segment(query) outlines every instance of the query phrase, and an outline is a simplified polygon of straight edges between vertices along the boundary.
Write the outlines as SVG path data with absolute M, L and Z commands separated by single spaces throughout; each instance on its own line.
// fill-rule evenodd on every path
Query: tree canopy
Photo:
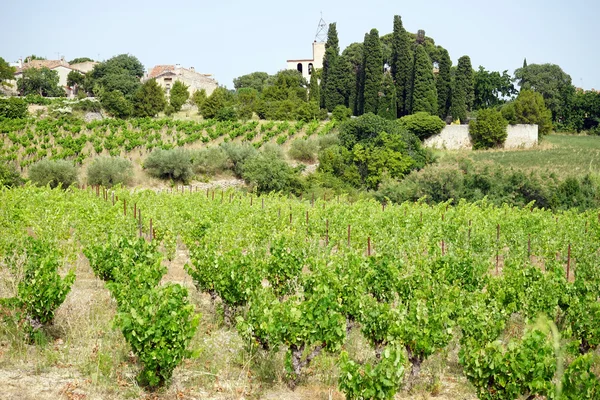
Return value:
M 150 79 L 138 88 L 133 97 L 133 114 L 138 117 L 152 117 L 157 115 L 161 111 L 165 110 L 166 102 L 164 92 L 162 88 L 158 84 L 155 79 Z
M 238 90 L 242 88 L 252 88 L 261 93 L 269 78 L 269 74 L 265 72 L 257 72 L 259 71 L 244 75 L 243 75 L 233 80 L 235 90 Z
M 86 62 L 94 62 L 94 60 L 88 57 L 79 57 L 81 58 L 76 58 L 70 61 L 69 60 L 69 64 L 76 64 Z
M 64 91 L 59 85 L 59 76 L 57 71 L 48 69 L 46 66 L 41 68 L 28 68 L 23 71 L 23 76 L 17 80 L 17 88 L 21 95 L 36 94 L 45 97 L 58 97 L 66 95 Z
M 6 62 L 1 56 L 0 58 L 0 86 L 2 86 L 6 85 L 6 81 L 15 79 L 14 78 L 14 73 L 16 72 L 16 68 L 10 66 L 8 62 Z
M 480 65 L 478 70 L 474 72 L 474 98 L 473 109 L 490 108 L 502 104 L 513 95 L 518 94 L 513 84 L 511 76 L 504 70 L 501 75 L 498 71 L 488 71 Z

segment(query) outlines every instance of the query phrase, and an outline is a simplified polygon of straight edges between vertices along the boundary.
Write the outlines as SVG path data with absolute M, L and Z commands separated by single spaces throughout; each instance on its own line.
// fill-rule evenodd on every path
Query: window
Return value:
M 301 73 L 303 73 L 303 67 L 302 63 L 298 63 L 297 66 L 297 70 Z
M 311 75 L 313 71 L 313 65 L 314 64 L 310 63 L 308 65 L 308 74 Z

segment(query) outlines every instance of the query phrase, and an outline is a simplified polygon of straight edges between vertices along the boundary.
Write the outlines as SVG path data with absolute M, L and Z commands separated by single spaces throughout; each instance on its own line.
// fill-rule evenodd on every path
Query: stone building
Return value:
M 323 60 L 325 53 L 325 42 L 319 42 L 315 40 L 313 43 L 312 48 L 313 55 L 311 59 L 295 59 L 287 60 L 287 69 L 292 70 L 298 70 L 308 82 L 312 73 L 314 69 L 319 69 L 323 67 Z
M 152 68 L 149 73 L 145 76 L 144 81 L 151 79 L 155 79 L 159 85 L 165 89 L 168 95 L 175 81 L 180 81 L 189 87 L 190 95 L 199 90 L 204 89 L 209 96 L 218 86 L 218 82 L 212 77 L 212 74 L 197 73 L 193 67 L 187 68 L 182 67 L 178 64 L 174 65 L 158 65 Z

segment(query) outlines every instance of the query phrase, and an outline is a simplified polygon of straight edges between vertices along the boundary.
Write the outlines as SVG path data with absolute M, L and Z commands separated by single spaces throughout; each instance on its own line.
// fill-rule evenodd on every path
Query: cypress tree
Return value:
M 320 72 L 321 70 L 314 69 L 312 73 L 310 78 L 309 89 L 309 101 L 314 102 L 318 104 L 320 103 L 320 95 L 319 78 Z
M 323 61 L 323 66 L 321 74 L 320 103 L 321 108 L 325 108 L 325 98 L 328 94 L 327 83 L 331 69 L 339 55 L 339 43 L 336 25 L 336 23 L 329 24 L 327 41 L 325 45 L 325 53 Z
M 136 117 L 154 117 L 161 111 L 163 111 L 167 103 L 165 97 L 163 89 L 158 84 L 155 79 L 150 79 L 140 86 L 134 94 L 133 99 L 133 112 Z
M 348 107 L 349 105 L 349 99 L 354 81 L 354 75 L 352 70 L 352 66 L 349 59 L 342 55 L 337 58 L 329 73 L 328 84 L 327 83 L 328 92 L 325 98 L 325 108 L 331 113 L 336 106 L 341 105 Z
M 523 67 L 524 68 L 528 67 L 527 66 L 527 62 L 526 58 L 524 58 Z
M 453 120 L 459 119 L 461 123 L 466 123 L 467 119 L 467 113 L 470 109 L 474 98 L 474 89 L 473 72 L 470 59 L 468 56 L 464 56 L 459 59 L 453 84 L 450 114 L 452 115 Z
M 373 29 L 365 37 L 364 48 L 362 89 L 361 94 L 361 109 L 362 113 L 377 113 L 378 95 L 381 87 L 383 75 L 382 71 L 383 61 L 383 56 L 379 36 L 377 29 Z
M 415 56 L 414 85 L 413 90 L 412 113 L 424 111 L 436 116 L 438 110 L 436 85 L 433 73 L 433 64 L 423 45 L 418 45 L 416 49 Z
M 378 108 L 378 115 L 386 119 L 393 120 L 397 119 L 397 107 L 396 90 L 394 82 L 391 73 L 385 72 L 383 78 L 380 93 L 381 95 L 379 99 Z
M 359 101 L 361 89 L 362 69 L 362 65 L 364 56 L 363 51 L 364 43 L 353 43 L 343 50 L 342 56 L 350 62 L 352 75 L 351 80 L 351 84 L 349 94 L 348 105 L 354 115 L 359 115 Z
M 451 67 L 452 63 L 447 50 L 442 48 L 440 52 L 438 67 L 439 68 L 436 83 L 438 98 L 438 115 L 441 119 L 445 119 L 448 115 L 450 107 L 451 93 Z
M 392 42 L 392 52 L 391 73 L 396 85 L 397 103 L 397 116 L 400 117 L 409 113 L 409 107 L 411 97 L 413 60 L 413 52 L 411 48 L 410 38 L 408 33 L 403 27 L 402 21 L 400 16 L 394 16 L 394 26 Z

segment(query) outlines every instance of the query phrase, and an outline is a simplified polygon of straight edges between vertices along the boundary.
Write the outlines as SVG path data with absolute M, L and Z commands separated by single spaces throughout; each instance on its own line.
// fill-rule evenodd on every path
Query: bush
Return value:
M 255 156 L 246 160 L 243 166 L 242 173 L 244 180 L 255 188 L 259 194 L 270 192 L 300 193 L 302 188 L 298 172 L 289 166 L 280 156 L 276 151 L 266 150 Z
M 25 100 L 13 97 L 9 98 L 0 98 L 0 118 L 4 117 L 9 119 L 26 118 L 28 113 L 28 108 L 27 103 Z
M 122 158 L 114 157 L 103 157 L 101 158 L 97 158 L 89 165 L 87 172 L 87 182 L 91 185 L 99 185 L 107 187 L 111 187 L 118 184 L 128 184 L 131 180 L 133 176 L 133 167 L 130 161 Z
M 224 172 L 228 167 L 228 154 L 220 147 L 207 147 L 209 148 L 202 149 L 193 154 L 193 159 L 192 161 L 195 172 L 204 174 L 213 175 Z
M 233 143 L 229 142 L 230 143 L 222 143 L 220 146 L 226 154 L 228 162 L 228 168 L 232 170 L 235 176 L 242 179 L 243 167 L 244 163 L 249 159 L 257 155 L 258 152 L 255 147 L 248 143 L 240 144 Z
M 130 101 L 126 99 L 124 95 L 119 91 L 111 91 L 105 92 L 100 96 L 101 105 L 108 113 L 117 118 L 127 118 L 131 115 L 133 111 L 133 107 Z
M 72 269 L 63 279 L 59 275 L 58 270 L 60 263 L 61 255 L 53 246 L 40 240 L 28 238 L 25 245 L 26 257 L 23 274 L 23 278 L 18 285 L 18 302 L 32 330 L 53 322 L 55 312 L 64 301 L 75 279 Z
M 224 106 L 226 107 L 221 108 L 216 112 L 215 119 L 218 121 L 236 121 L 237 119 L 237 113 L 235 109 L 233 107 L 229 106 Z
M 60 187 L 65 188 L 77 183 L 77 177 L 78 173 L 76 167 L 71 162 L 64 160 L 42 160 L 30 166 L 29 175 L 29 179 L 37 185 L 42 186 L 48 185 L 52 188 Z
M 332 118 L 338 122 L 342 122 L 346 120 L 351 118 L 352 114 L 352 110 L 349 108 L 342 105 L 338 105 L 333 109 L 332 114 Z
M 543 96 L 539 93 L 528 90 L 521 90 L 517 98 L 512 102 L 505 104 L 501 110 L 503 116 L 511 125 L 518 124 L 537 124 L 540 137 L 549 133 L 552 129 L 552 114 L 546 107 Z
M 507 137 L 507 131 L 508 121 L 502 116 L 501 112 L 494 109 L 484 109 L 479 110 L 477 119 L 469 122 L 469 131 L 472 141 L 474 149 L 485 149 L 495 147 L 499 147 L 503 145 Z
M 72 104 L 72 109 L 76 111 L 91 112 L 101 112 L 102 108 L 102 104 L 98 101 L 87 98 L 80 100 Z
M 5 163 L 0 163 L 0 187 L 4 186 L 9 187 L 19 186 L 23 183 L 23 179 L 13 164 Z
M 144 163 L 144 169 L 146 169 L 149 175 L 161 179 L 168 179 L 185 183 L 189 181 L 193 175 L 191 159 L 189 152 L 183 149 L 162 150 L 160 149 L 152 152 L 146 159 Z
M 431 115 L 426 112 L 417 112 L 417 113 L 400 118 L 398 122 L 410 132 L 412 133 L 422 140 L 436 134 L 440 133 L 445 126 L 445 122 L 435 115 Z
M 297 139 L 292 142 L 288 155 L 294 160 L 312 163 L 316 161 L 316 159 L 318 148 L 316 141 L 308 139 Z
M 329 147 L 339 145 L 340 143 L 339 139 L 337 135 L 338 134 L 328 134 L 326 135 L 320 136 L 318 139 L 319 151 L 321 151 Z

